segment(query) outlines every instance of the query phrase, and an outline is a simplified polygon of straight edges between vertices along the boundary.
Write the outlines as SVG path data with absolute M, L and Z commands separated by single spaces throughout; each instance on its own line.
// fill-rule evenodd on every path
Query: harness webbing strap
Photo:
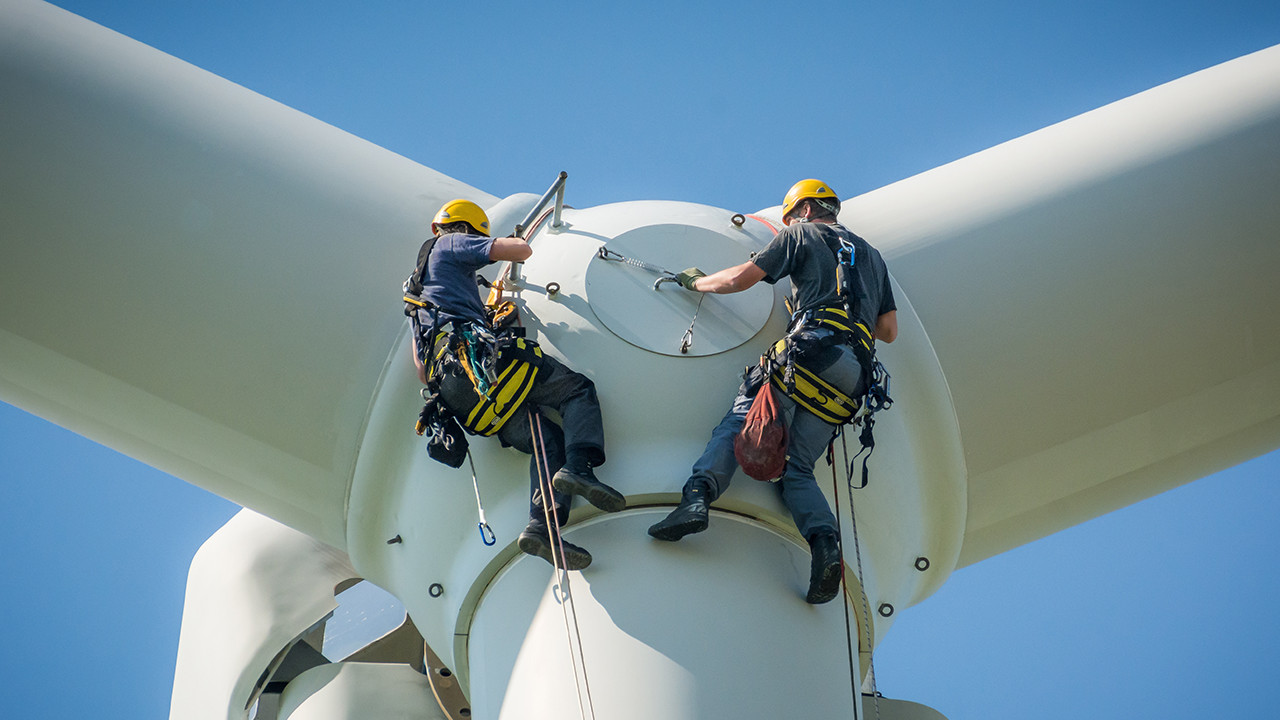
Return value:
M 464 425 L 477 434 L 487 436 L 495 433 L 503 426 L 524 400 L 532 388 L 538 373 L 538 364 L 517 356 L 502 371 L 494 384 L 489 387 L 488 395 L 478 393 L 479 400 L 469 413 Z M 518 349 L 539 359 L 543 357 L 540 348 L 519 337 L 515 342 Z
M 414 271 L 404 283 L 406 294 L 422 295 L 423 284 L 429 262 L 429 258 L 439 237 L 433 235 L 424 242 L 420 249 Z
M 771 383 L 796 403 L 824 421 L 836 425 L 842 425 L 851 421 L 859 409 L 860 400 L 851 398 L 804 366 L 803 361 L 795 356 L 787 337 L 776 342 L 770 353 L 775 360 L 774 369 L 770 376 Z M 872 335 L 863 324 L 850 319 L 844 308 L 829 306 L 806 311 L 800 328 L 817 326 L 835 331 L 834 341 L 848 343 L 860 357 L 869 355 L 873 347 Z
M 464 349 L 452 347 L 449 332 L 441 330 L 436 334 L 434 359 L 429 370 L 429 381 L 439 373 L 441 365 L 448 362 L 451 354 L 463 371 L 474 390 L 475 402 L 464 418 L 459 411 L 457 418 L 460 424 L 472 434 L 490 436 L 498 432 L 520 407 L 532 389 L 537 379 L 543 353 L 537 343 L 520 337 L 514 339 L 499 352 L 500 358 L 505 364 L 497 377 L 481 389 L 482 369 L 473 365 Z
M 789 392 L 784 375 L 784 371 L 781 367 L 771 375 L 771 383 L 798 404 L 822 420 L 834 425 L 841 425 L 850 421 L 856 413 L 859 407 L 858 401 L 849 397 L 797 362 L 793 367 L 792 383 L 793 389 Z
M 851 321 L 848 314 L 843 308 L 829 306 L 816 309 L 812 311 L 812 319 L 818 323 L 842 333 L 852 334 L 852 340 L 860 344 L 869 351 L 873 348 L 873 340 L 870 331 L 861 322 Z

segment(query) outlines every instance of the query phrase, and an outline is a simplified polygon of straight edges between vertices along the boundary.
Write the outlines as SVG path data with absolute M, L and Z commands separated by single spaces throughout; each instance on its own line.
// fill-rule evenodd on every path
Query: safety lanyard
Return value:
M 496 542 L 496 536 L 487 521 L 481 498 L 477 477 L 473 460 L 469 448 L 467 451 L 467 458 L 470 465 L 473 487 L 477 504 L 478 520 L 478 528 L 483 544 L 487 546 L 493 546 Z

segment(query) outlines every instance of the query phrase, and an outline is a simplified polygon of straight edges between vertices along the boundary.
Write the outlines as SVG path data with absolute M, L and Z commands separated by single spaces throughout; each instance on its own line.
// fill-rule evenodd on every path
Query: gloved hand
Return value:
M 707 275 L 695 266 L 684 270 L 676 274 L 676 280 L 685 288 L 692 291 L 697 291 L 694 284 L 697 279 Z

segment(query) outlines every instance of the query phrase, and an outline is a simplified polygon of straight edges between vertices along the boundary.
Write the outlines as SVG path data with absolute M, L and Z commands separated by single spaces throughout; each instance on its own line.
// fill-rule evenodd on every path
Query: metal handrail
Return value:
M 522 221 L 516 225 L 513 232 L 514 236 L 523 239 L 526 231 L 531 229 L 531 225 L 543 210 L 554 195 L 555 199 L 555 204 L 552 227 L 557 228 L 561 225 L 561 213 L 563 206 L 564 189 L 567 178 L 567 171 L 561 171 L 553 183 Z M 519 284 L 521 280 L 520 272 L 521 262 L 510 262 L 498 281 L 499 287 L 509 284 Z
M 526 216 L 523 221 L 515 226 L 515 236 L 523 239 L 523 234 L 547 205 L 554 194 L 555 197 L 555 205 L 552 223 L 552 227 L 557 228 L 561 226 L 561 213 L 563 206 L 564 188 L 568 173 L 562 170 L 555 181 L 535 206 Z

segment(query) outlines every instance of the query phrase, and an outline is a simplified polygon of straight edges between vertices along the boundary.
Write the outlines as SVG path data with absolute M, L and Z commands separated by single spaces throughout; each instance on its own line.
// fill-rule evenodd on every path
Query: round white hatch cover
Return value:
M 767 323 L 774 304 L 773 287 L 762 282 L 743 292 L 723 295 L 687 291 L 676 283 L 663 283 L 657 291 L 653 285 L 660 275 L 631 264 L 603 259 L 597 255 L 588 266 L 585 283 L 589 305 L 599 320 L 617 336 L 638 347 L 666 355 L 706 356 L 732 349 L 752 338 Z M 676 272 L 695 266 L 710 273 L 748 261 L 750 251 L 729 236 L 704 228 L 668 223 L 635 229 L 614 237 L 604 247 L 616 254 Z M 692 337 L 683 353 L 681 348 L 692 323 Z

